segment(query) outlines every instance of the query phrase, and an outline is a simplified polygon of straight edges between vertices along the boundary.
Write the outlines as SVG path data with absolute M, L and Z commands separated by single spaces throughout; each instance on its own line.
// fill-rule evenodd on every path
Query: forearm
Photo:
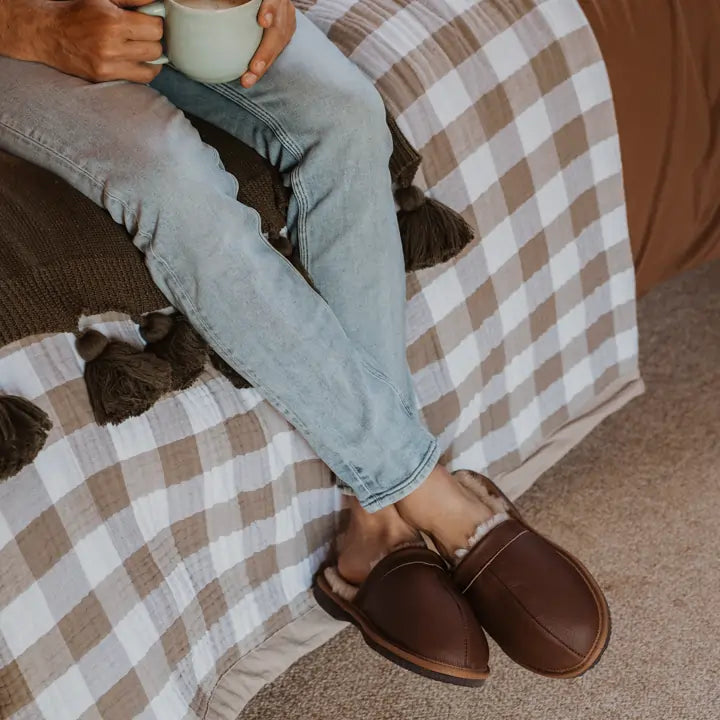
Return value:
M 55 14 L 54 2 L 50 0 L 0 0 L 0 55 L 22 60 L 43 61 L 45 48 L 47 44 L 52 25 L 52 19 Z

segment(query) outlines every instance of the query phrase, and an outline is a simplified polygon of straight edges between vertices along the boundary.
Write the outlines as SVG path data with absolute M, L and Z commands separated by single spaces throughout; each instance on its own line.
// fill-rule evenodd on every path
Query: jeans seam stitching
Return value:
M 296 200 L 299 208 L 298 229 L 298 243 L 302 262 L 308 275 L 312 276 L 309 264 L 309 249 L 307 239 L 307 219 L 309 212 L 309 199 L 302 178 L 299 173 L 300 169 L 300 163 L 290 174 L 290 180 L 295 190 Z
M 253 114 L 273 131 L 283 147 L 290 151 L 297 162 L 296 167 L 288 173 L 293 186 L 300 211 L 298 222 L 298 241 L 302 263 L 310 276 L 309 257 L 307 235 L 308 197 L 302 179 L 297 173 L 304 155 L 302 149 L 294 140 L 291 135 L 279 122 L 275 117 L 268 113 L 251 99 L 228 84 L 211 86 L 204 84 L 211 89 L 238 104 Z

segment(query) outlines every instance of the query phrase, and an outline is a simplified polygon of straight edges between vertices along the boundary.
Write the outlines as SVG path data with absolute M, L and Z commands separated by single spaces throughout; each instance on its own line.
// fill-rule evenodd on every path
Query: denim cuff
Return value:
M 440 450 L 437 438 L 432 437 L 428 446 L 420 462 L 411 474 L 395 485 L 382 493 L 376 493 L 367 497 L 359 497 L 355 491 L 339 477 L 335 475 L 337 487 L 343 494 L 356 496 L 365 510 L 372 513 L 394 504 L 408 495 L 423 483 L 438 462 L 440 455 Z

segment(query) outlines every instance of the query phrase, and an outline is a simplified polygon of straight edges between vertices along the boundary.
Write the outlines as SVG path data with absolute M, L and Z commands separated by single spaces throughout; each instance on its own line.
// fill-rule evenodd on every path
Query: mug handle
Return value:
M 158 17 L 165 18 L 165 6 L 163 1 L 157 1 L 144 6 L 138 7 L 135 9 L 139 12 L 148 15 Z M 170 61 L 166 55 L 162 55 L 155 60 L 147 61 L 148 64 L 158 65 L 161 64 L 166 64 Z

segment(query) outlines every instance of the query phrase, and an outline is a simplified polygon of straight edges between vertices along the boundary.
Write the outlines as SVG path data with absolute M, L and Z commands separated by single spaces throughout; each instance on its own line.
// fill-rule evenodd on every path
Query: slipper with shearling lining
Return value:
M 497 522 L 470 547 L 453 570 L 453 578 L 457 588 L 469 602 L 482 626 L 508 656 L 520 665 L 544 676 L 560 678 L 578 677 L 597 664 L 608 644 L 611 630 L 610 613 L 604 594 L 587 568 L 571 554 L 532 529 L 505 495 L 488 478 L 467 469 L 452 473 L 463 486 L 480 497 L 497 515 Z
M 481 686 L 488 676 L 488 645 L 483 631 L 466 599 L 458 593 L 441 557 L 425 547 L 411 546 L 395 550 L 378 562 L 363 583 L 357 588 L 343 581 L 333 565 L 326 565 L 318 571 L 313 584 L 313 592 L 319 605 L 337 619 L 351 622 L 360 630 L 367 645 L 394 663 L 417 674 L 447 683 L 470 686 Z

